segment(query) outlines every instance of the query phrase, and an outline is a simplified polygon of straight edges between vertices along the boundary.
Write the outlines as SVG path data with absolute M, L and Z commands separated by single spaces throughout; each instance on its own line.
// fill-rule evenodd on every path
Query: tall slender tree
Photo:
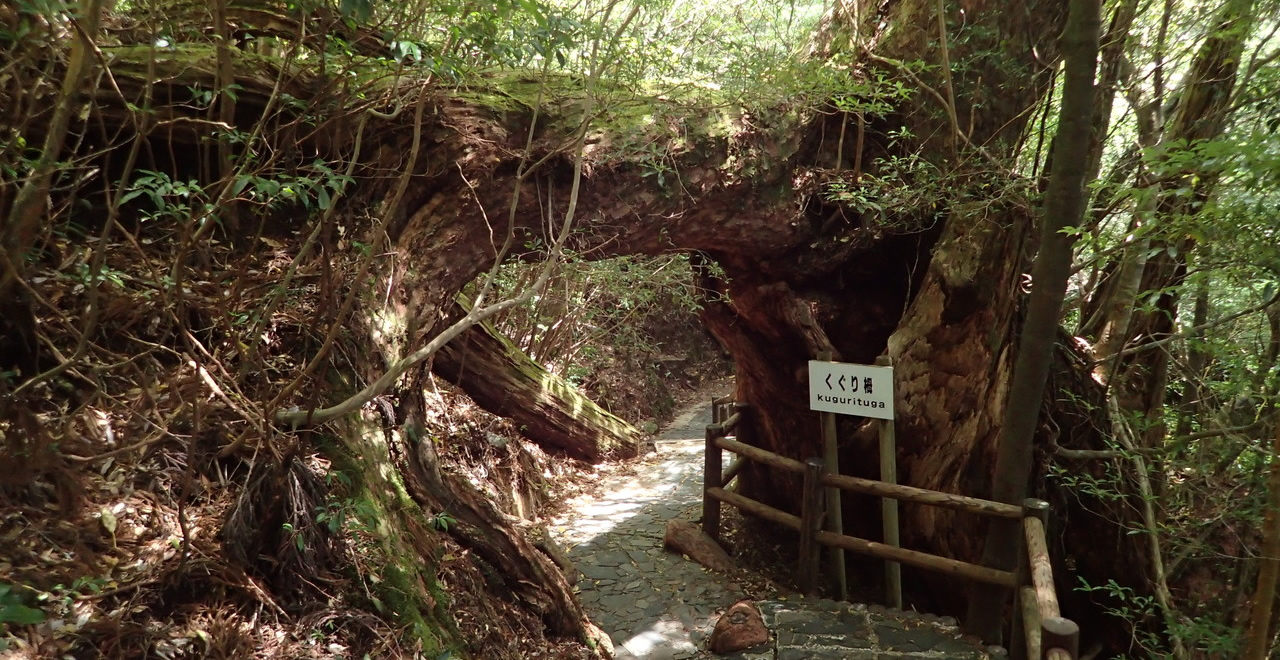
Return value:
M 1084 184 L 1092 157 L 1089 153 L 1095 109 L 1095 76 L 1099 46 L 1100 2 L 1093 0 L 1072 0 L 1062 40 L 1064 85 L 1056 135 L 1053 142 L 1053 165 L 1040 216 L 1040 246 L 1033 266 L 1027 318 L 1021 332 L 1009 398 L 999 436 L 992 495 L 998 501 L 1017 503 L 1026 497 L 1032 464 L 1032 444 L 1059 326 L 1060 313 L 1071 265 L 1073 237 L 1063 230 L 1080 224 L 1087 199 Z M 967 618 L 969 630 L 989 640 L 1000 640 L 1002 590 L 983 587 L 975 589 Z M 1018 521 L 1001 521 L 991 524 L 983 553 L 984 564 L 1006 570 L 1013 569 L 1021 527 Z

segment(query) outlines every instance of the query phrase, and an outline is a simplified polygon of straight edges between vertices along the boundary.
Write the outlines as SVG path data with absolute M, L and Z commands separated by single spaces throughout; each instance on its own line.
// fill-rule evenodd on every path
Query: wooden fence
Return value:
M 1028 498 L 1021 506 L 849 476 L 827 473 L 823 459 L 794 460 L 751 445 L 750 407 L 723 396 L 712 400 L 713 423 L 706 428 L 706 450 L 704 468 L 703 531 L 718 542 L 722 503 L 799 532 L 798 582 L 802 592 L 815 592 L 820 547 L 838 548 L 983 583 L 1014 590 L 1014 630 L 1010 650 L 1014 659 L 1077 660 L 1079 629 L 1073 621 L 1061 617 L 1045 535 L 1049 510 L 1048 502 Z M 1001 570 L 823 530 L 823 491 L 826 487 L 1022 522 L 1024 532 L 1017 572 Z M 802 512 L 798 517 L 728 490 L 748 460 L 803 476 Z M 724 470 L 722 449 L 737 455 L 728 468 Z

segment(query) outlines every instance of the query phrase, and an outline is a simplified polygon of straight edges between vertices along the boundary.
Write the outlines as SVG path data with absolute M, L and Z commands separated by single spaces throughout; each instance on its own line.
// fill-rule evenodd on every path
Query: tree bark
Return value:
M 1270 635 L 1272 606 L 1275 599 L 1277 579 L 1280 574 L 1280 431 L 1277 431 L 1270 462 L 1268 490 L 1269 494 L 1263 529 L 1263 546 L 1259 557 L 1260 567 L 1246 641 L 1244 660 L 1264 660 L 1268 655 L 1271 640 Z
M 551 556 L 536 547 L 534 538 L 518 525 L 517 520 L 499 511 L 488 497 L 470 484 L 465 477 L 440 471 L 433 439 L 423 434 L 425 409 L 422 396 L 424 384 L 416 377 L 411 387 L 400 391 L 405 418 L 397 436 L 403 452 L 401 469 L 407 486 L 414 499 L 427 511 L 447 513 L 457 521 L 449 530 L 463 546 L 474 552 L 488 566 L 486 572 L 491 579 L 499 581 L 524 605 L 540 615 L 550 633 L 576 639 L 585 643 L 587 639 L 586 619 L 568 581 Z
M 600 408 L 562 378 L 549 372 L 531 359 L 486 321 L 471 328 L 441 349 L 434 358 L 433 369 L 437 374 L 457 385 L 478 404 L 490 412 L 507 418 L 517 425 L 521 433 L 547 450 L 594 463 L 606 459 L 634 456 L 642 445 L 643 439 L 641 432 L 625 421 Z M 465 315 L 465 310 L 455 309 L 455 318 Z
M 1094 81 L 1098 49 L 1101 7 L 1099 0 L 1072 0 L 1066 28 L 1062 38 L 1065 83 L 1052 157 L 1054 163 L 1044 201 L 1039 252 L 1034 263 L 1028 315 L 1022 330 L 996 456 L 992 499 L 1016 505 L 1026 497 L 1032 464 L 1033 443 L 1071 264 L 1073 237 L 1062 230 L 1081 223 L 1087 199 L 1084 184 L 1092 157 L 1089 152 L 1095 96 Z M 986 640 L 1000 644 L 1003 613 L 1003 590 L 976 586 L 968 608 L 967 629 Z M 990 525 L 983 553 L 983 565 L 1014 571 L 1021 522 L 1000 520 Z

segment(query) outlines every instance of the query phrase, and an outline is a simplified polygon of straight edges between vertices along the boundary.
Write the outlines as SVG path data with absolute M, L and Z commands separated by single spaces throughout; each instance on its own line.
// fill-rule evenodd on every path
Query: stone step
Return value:
M 723 657 L 735 660 L 999 660 L 1008 655 L 1000 647 L 984 647 L 977 639 L 961 634 L 954 619 L 915 612 L 894 610 L 878 606 L 840 602 L 824 599 L 799 598 L 794 600 L 783 599 L 764 601 L 757 604 L 766 626 L 771 632 L 771 644 Z

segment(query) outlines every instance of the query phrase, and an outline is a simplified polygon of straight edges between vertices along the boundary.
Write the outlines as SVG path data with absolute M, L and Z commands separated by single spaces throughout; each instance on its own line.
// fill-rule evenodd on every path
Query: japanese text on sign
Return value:
M 893 420 L 893 367 L 881 367 L 814 360 L 809 362 L 810 410 Z

